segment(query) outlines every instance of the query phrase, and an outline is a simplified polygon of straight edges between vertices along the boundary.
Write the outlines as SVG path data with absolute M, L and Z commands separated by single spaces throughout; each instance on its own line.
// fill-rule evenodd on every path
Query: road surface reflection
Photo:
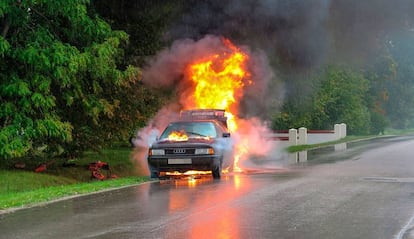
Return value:
M 163 180 L 156 182 L 150 184 L 148 202 L 144 202 L 151 204 L 151 211 L 152 215 L 159 215 L 160 224 L 151 230 L 159 231 L 161 237 L 170 238 L 209 238 L 212 234 L 216 238 L 240 238 L 240 218 L 245 217 L 247 212 L 241 211 L 238 205 L 234 203 L 238 199 L 252 192 L 252 187 L 259 187 L 260 182 L 257 182 L 253 185 L 247 174 L 227 174 L 220 180 L 214 180 L 208 176 L 197 178 L 182 178 L 167 180 Z M 159 196 L 160 191 L 167 195 Z M 143 204 L 141 196 L 141 205 Z M 140 190 L 139 194 L 142 195 Z
M 174 215 L 177 211 L 186 210 L 186 216 L 182 217 L 179 224 L 173 227 L 169 227 L 165 234 L 170 236 L 178 233 L 185 238 L 202 238 L 207 235 L 210 235 L 213 231 L 217 238 L 240 238 L 239 225 L 240 212 L 237 208 L 230 205 L 225 207 L 221 206 L 230 202 L 234 199 L 239 197 L 240 195 L 249 191 L 251 186 L 245 176 L 237 175 L 226 176 L 220 181 L 214 180 L 210 177 L 206 177 L 195 179 L 179 179 L 172 182 L 175 188 L 169 191 L 169 205 L 168 210 L 170 215 Z M 201 186 L 203 185 L 207 186 L 207 190 L 196 190 L 195 186 Z M 177 233 L 177 227 L 180 229 Z M 160 183 L 165 185 L 165 182 Z M 183 190 L 185 188 L 188 190 Z

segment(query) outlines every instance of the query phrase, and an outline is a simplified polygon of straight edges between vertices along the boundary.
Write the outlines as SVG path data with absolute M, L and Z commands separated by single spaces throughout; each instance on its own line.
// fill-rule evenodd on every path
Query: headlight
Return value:
M 154 156 L 165 155 L 165 150 L 163 149 L 150 149 L 149 152 L 149 156 Z
M 195 149 L 195 154 L 206 154 L 210 155 L 214 154 L 214 149 L 212 148 L 199 148 Z

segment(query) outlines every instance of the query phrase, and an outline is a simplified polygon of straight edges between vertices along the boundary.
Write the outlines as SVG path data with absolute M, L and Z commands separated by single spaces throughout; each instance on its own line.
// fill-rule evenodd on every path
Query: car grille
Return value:
M 172 149 L 166 149 L 165 152 L 166 155 L 194 155 L 195 151 L 195 149 L 193 148 L 176 148 Z

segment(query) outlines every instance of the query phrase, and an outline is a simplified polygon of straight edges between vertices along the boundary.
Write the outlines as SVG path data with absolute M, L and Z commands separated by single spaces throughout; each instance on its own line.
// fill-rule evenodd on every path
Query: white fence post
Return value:
M 306 145 L 307 143 L 307 128 L 303 127 L 302 127 L 300 128 L 299 129 L 299 137 L 298 144 L 301 145 Z
M 334 126 L 334 130 L 335 140 L 337 140 L 341 139 L 341 135 L 342 135 L 341 131 L 341 127 L 340 124 L 335 124 Z
M 345 138 L 347 135 L 347 127 L 345 123 L 342 123 L 340 124 L 341 128 L 341 138 Z
M 289 129 L 289 145 L 297 145 L 297 130 L 295 129 Z

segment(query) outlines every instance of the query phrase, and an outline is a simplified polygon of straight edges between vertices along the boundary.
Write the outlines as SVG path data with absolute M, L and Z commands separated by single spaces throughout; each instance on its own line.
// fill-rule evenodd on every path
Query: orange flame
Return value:
M 249 56 L 236 47 L 228 40 L 224 40 L 223 42 L 227 48 L 227 51 L 211 55 L 189 66 L 188 73 L 190 79 L 194 84 L 194 92 L 191 99 L 188 100 L 187 108 L 196 108 L 205 109 L 209 108 L 226 110 L 226 115 L 228 119 L 228 126 L 230 131 L 233 132 L 237 129 L 237 121 L 236 117 L 238 109 L 239 101 L 243 95 L 243 89 L 246 84 L 252 84 L 249 79 L 250 75 L 246 68 L 246 63 Z
M 168 140 L 173 141 L 186 141 L 188 140 L 188 136 L 186 135 L 184 131 L 175 131 L 171 132 L 168 136 Z

